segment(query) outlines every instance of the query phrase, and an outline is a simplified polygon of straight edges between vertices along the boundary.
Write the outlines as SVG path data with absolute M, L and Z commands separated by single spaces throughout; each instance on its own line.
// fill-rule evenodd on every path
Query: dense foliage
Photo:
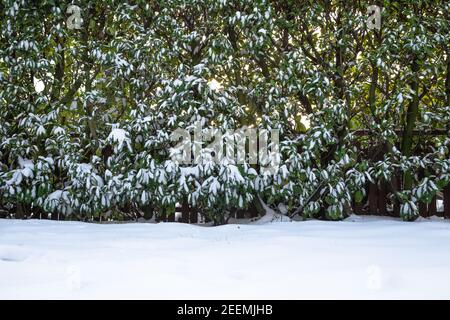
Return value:
M 200 0 L 74 1 L 81 9 L 81 29 L 68 29 L 67 1 L 49 0 L 2 0 L 0 4 L 0 212 L 14 213 L 16 217 L 49 215 L 80 219 L 115 218 L 173 214 L 178 203 L 186 203 L 217 223 L 223 223 L 234 210 L 253 206 L 263 211 L 266 205 L 306 217 L 340 219 L 351 213 L 352 203 L 365 201 L 368 183 L 389 183 L 390 204 L 399 203 L 401 216 L 408 220 L 416 219 L 418 201 L 430 201 L 450 180 L 449 131 L 450 107 L 449 1 L 390 1 Z M 189 166 L 176 164 L 170 158 L 170 134 L 179 127 L 191 129 L 198 121 L 205 128 L 234 129 L 247 126 L 262 129 L 279 128 L 282 160 L 276 175 L 265 174 L 255 165 L 206 162 Z M 381 30 L 368 28 L 368 6 L 375 4 L 382 8 Z M 427 135 L 431 130 L 443 130 L 443 135 Z

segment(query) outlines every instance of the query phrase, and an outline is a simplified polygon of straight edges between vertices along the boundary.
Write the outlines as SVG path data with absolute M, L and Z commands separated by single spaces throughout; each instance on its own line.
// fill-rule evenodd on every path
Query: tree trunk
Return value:
M 419 70 L 419 66 L 416 58 L 414 58 L 412 64 L 411 68 L 413 75 L 413 80 L 411 84 L 411 88 L 414 94 L 413 98 L 408 107 L 403 135 L 402 147 L 401 150 L 403 155 L 407 157 L 411 156 L 413 147 L 413 130 L 416 124 L 417 117 L 419 112 L 419 80 L 417 74 Z M 410 170 L 406 170 L 403 177 L 405 190 L 410 190 L 413 185 L 413 175 Z
M 15 218 L 18 219 L 24 219 L 25 217 L 25 209 L 23 205 L 24 204 L 18 203 L 17 202 L 16 209 Z

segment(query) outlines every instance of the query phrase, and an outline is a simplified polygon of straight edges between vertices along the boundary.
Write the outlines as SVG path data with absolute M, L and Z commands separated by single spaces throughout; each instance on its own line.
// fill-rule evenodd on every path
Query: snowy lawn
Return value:
M 450 298 L 450 222 L 436 219 L 409 223 L 387 218 L 365 217 L 352 217 L 342 222 L 309 221 L 305 222 L 285 222 L 257 225 L 230 225 L 218 227 L 206 227 L 173 223 L 149 224 L 145 223 L 104 225 L 69 222 L 0 220 L 0 299 L 21 298 L 65 298 L 186 299 L 199 299 L 232 298 L 239 299 L 358 298 Z

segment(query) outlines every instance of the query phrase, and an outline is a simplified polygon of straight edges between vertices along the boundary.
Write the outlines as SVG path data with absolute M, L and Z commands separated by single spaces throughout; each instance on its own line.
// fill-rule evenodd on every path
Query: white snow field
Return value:
M 282 222 L 251 225 L 229 225 L 218 227 L 206 227 L 176 223 L 91 224 L 74 222 L 0 220 L 0 299 L 26 298 L 39 299 L 108 299 L 112 298 L 129 299 L 388 299 L 398 298 L 413 299 L 450 298 L 450 221 L 421 219 L 412 223 L 386 218 L 353 216 L 341 222 L 308 221 L 304 222 Z

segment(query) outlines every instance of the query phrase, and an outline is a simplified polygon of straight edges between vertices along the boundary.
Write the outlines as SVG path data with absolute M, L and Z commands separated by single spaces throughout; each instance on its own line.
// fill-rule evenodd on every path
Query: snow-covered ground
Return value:
M 173 223 L 151 224 L 147 223 L 103 225 L 69 222 L 0 220 L 0 299 L 21 298 L 59 298 L 190 299 L 202 299 L 231 298 L 240 299 L 359 298 L 450 298 L 450 222 L 437 219 L 409 223 L 387 218 L 365 217 L 352 217 L 342 222 L 309 221 L 305 222 L 283 222 L 254 225 L 229 225 L 218 227 L 206 227 Z

